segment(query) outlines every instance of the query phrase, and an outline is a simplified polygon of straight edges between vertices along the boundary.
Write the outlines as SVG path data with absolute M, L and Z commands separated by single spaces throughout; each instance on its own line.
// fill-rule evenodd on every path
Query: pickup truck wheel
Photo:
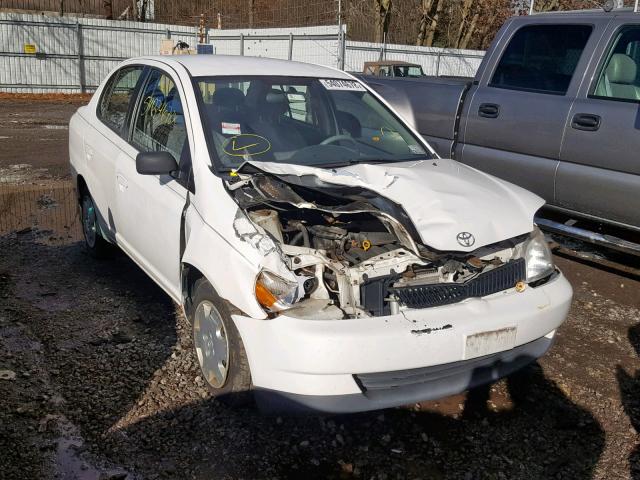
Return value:
M 215 397 L 228 404 L 235 406 L 245 405 L 251 402 L 251 379 L 249 365 L 242 341 L 229 312 L 227 305 L 215 292 L 209 282 L 205 279 L 200 279 L 194 285 L 192 298 L 193 304 L 191 323 L 193 327 L 193 339 L 195 354 L 203 377 L 208 387 Z
M 84 193 L 81 200 L 81 220 L 86 249 L 94 258 L 104 258 L 108 256 L 110 244 L 102 237 L 98 223 L 95 206 L 92 198 L 89 193 Z

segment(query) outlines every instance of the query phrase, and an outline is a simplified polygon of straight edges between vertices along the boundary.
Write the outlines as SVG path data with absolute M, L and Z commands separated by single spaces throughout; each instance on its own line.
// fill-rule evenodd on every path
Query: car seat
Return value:
M 211 99 L 211 103 L 206 105 L 206 109 L 212 130 L 226 137 L 234 135 L 234 133 L 225 133 L 222 123 L 238 125 L 240 133 L 247 133 L 245 117 L 245 95 L 241 90 L 231 87 L 222 87 L 216 89 Z
M 637 73 L 637 64 L 632 58 L 625 54 L 621 53 L 617 53 L 612 56 L 600 81 L 596 89 L 596 94 L 600 96 L 620 98 L 627 99 L 640 100 L 640 88 L 636 85 Z
M 275 151 L 293 151 L 307 146 L 307 143 L 302 135 L 298 132 L 293 124 L 285 124 L 290 118 L 285 115 L 289 110 L 288 98 L 283 91 L 275 89 L 270 89 L 258 103 L 256 107 L 255 116 L 249 123 L 249 125 L 255 133 L 264 137 L 271 143 L 272 147 Z

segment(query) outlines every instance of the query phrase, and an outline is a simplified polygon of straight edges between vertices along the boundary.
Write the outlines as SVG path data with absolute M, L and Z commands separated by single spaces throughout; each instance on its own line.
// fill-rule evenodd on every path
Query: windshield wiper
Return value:
M 381 158 L 371 159 L 356 159 L 346 160 L 341 162 L 313 164 L 309 166 L 315 167 L 322 168 L 337 168 L 351 166 L 359 164 L 374 164 L 395 163 L 416 160 L 428 160 L 429 158 L 425 156 L 421 156 L 417 158 L 386 159 Z

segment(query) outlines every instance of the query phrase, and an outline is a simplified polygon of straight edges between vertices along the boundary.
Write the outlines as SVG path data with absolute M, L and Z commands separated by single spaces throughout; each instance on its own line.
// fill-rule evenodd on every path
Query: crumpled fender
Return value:
M 195 267 L 207 278 L 218 295 L 249 316 L 260 319 L 267 318 L 266 314 L 255 298 L 254 290 L 256 277 L 262 269 L 267 269 L 285 278 L 295 281 L 296 277 L 285 265 L 279 248 L 263 229 L 252 223 L 238 207 L 233 216 L 221 215 L 221 224 L 226 231 L 218 232 L 205 222 L 194 207 L 190 206 L 187 210 L 185 221 L 185 248 L 181 263 Z

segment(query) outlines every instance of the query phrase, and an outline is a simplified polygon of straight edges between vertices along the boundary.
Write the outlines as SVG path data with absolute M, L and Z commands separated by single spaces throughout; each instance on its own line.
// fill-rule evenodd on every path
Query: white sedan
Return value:
M 327 412 L 351 412 L 384 408 L 446 396 L 509 374 L 546 353 L 567 314 L 573 291 L 554 263 L 547 244 L 532 220 L 544 201 L 532 193 L 454 161 L 442 158 L 374 92 L 348 73 L 320 66 L 261 58 L 222 56 L 139 57 L 122 63 L 103 82 L 88 105 L 80 108 L 70 122 L 70 162 L 80 202 L 86 245 L 95 256 L 105 255 L 111 243 L 118 246 L 182 307 L 193 326 L 194 349 L 205 381 L 215 395 L 234 402 L 247 399 L 249 392 L 267 409 L 317 410 Z

